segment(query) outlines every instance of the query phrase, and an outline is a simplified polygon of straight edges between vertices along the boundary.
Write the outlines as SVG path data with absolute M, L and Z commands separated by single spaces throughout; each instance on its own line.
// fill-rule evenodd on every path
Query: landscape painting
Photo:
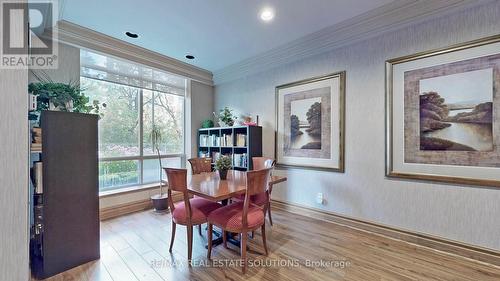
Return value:
M 344 71 L 326 76 L 308 79 L 276 87 L 277 101 L 277 119 L 276 156 L 277 164 L 281 166 L 295 166 L 343 171 L 344 101 Z
M 390 177 L 422 179 L 453 183 L 477 184 L 500 187 L 500 43 L 500 35 L 440 49 L 397 58 L 386 61 L 386 175 Z
M 291 147 L 297 149 L 321 149 L 321 97 L 306 99 L 291 101 L 290 131 L 291 139 Z
M 492 116 L 493 100 L 493 73 L 492 68 L 441 76 L 420 80 L 420 94 L 419 98 L 420 108 L 420 150 L 485 151 L 492 151 L 493 147 Z

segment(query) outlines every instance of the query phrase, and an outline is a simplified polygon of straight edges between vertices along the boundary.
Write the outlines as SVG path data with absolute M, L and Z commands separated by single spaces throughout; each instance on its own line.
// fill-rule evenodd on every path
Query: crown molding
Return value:
M 78 25 L 64 20 L 58 22 L 55 30 L 58 34 L 58 40 L 64 43 L 104 53 L 145 65 L 189 78 L 208 85 L 213 85 L 213 76 L 210 71 L 191 65 L 178 60 L 147 49 L 129 43 L 101 33 Z
M 219 84 L 235 80 L 250 75 L 306 58 L 377 36 L 430 18 L 481 4 L 490 0 L 441 0 L 437 1 L 431 0 L 398 0 L 342 22 L 318 31 L 268 51 L 223 68 L 214 72 L 214 83 Z

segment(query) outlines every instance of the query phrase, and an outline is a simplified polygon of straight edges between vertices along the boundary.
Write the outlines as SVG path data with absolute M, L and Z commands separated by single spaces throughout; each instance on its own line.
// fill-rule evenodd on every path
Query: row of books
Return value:
M 223 155 L 231 157 L 232 159 L 233 166 L 238 167 L 247 167 L 248 163 L 248 157 L 246 153 L 240 154 L 231 154 L 233 155 L 227 154 L 222 154 L 219 152 L 212 152 L 211 157 L 212 157 L 212 161 L 213 163 L 217 160 Z M 201 158 L 205 158 L 210 157 L 210 152 L 206 151 L 200 151 L 199 153 L 199 157 Z
M 205 147 L 218 147 L 220 146 L 225 147 L 229 147 L 233 146 L 233 135 L 231 134 L 223 134 L 222 136 L 214 135 L 203 135 L 203 134 L 199 136 L 199 142 L 200 146 Z M 245 134 L 236 134 L 236 146 L 240 147 L 244 147 L 247 144 L 246 139 L 247 139 Z
M 246 153 L 242 153 L 244 154 L 233 154 L 233 166 L 238 167 L 247 167 L 248 163 L 248 158 Z

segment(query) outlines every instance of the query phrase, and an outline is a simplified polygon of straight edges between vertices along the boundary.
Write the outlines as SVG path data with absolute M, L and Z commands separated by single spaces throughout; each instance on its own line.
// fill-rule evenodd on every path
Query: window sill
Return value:
M 150 183 L 152 184 L 147 184 L 141 185 L 131 186 L 114 190 L 99 192 L 99 198 L 103 198 L 120 195 L 128 193 L 138 192 L 142 191 L 146 191 L 160 188 L 158 183 Z

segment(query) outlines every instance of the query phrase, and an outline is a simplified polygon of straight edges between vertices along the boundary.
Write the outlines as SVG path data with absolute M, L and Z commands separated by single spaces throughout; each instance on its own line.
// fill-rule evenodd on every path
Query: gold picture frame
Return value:
M 386 61 L 386 115 L 385 173 L 387 177 L 434 181 L 446 183 L 485 186 L 499 188 L 500 184 L 500 172 L 500 126 L 499 122 L 500 118 L 500 50 L 500 35 L 496 35 L 448 47 L 397 58 Z M 492 74 L 491 124 L 492 151 L 460 151 L 442 150 L 427 151 L 422 146 L 422 105 L 422 96 L 431 92 L 422 92 L 422 81 L 434 78 L 449 77 L 455 74 L 470 74 L 475 70 L 491 69 Z M 410 85 L 417 88 L 419 101 L 418 117 L 420 121 L 416 122 L 414 116 L 407 106 L 414 97 L 409 95 L 408 89 L 412 89 Z M 419 132 L 418 148 L 410 141 L 413 137 L 410 131 L 415 123 L 421 128 L 412 131 Z M 427 75 L 412 79 L 412 73 L 420 70 Z M 440 68 L 440 74 L 430 77 L 432 68 Z M 488 64 L 474 65 L 482 58 L 488 58 Z M 426 157 L 420 157 L 407 156 L 414 151 L 418 154 L 422 154 Z M 450 162 L 436 160 L 440 155 Z M 443 122 L 452 122 L 448 116 Z M 460 161 L 453 158 L 463 155 Z M 472 163 L 477 165 L 467 164 L 466 157 Z M 480 160 L 490 157 L 489 162 Z M 453 70 L 448 73 L 442 70 Z M 433 152 L 437 156 L 431 158 Z M 490 80 L 484 80 L 486 84 Z
M 344 172 L 345 134 L 345 71 L 330 74 L 298 81 L 277 86 L 275 91 L 276 103 L 275 159 L 278 167 L 285 168 L 300 168 Z M 311 121 L 306 125 L 306 109 L 312 111 L 314 102 L 321 105 L 316 105 L 321 115 L 319 123 L 320 133 L 312 128 Z M 293 128 L 291 119 L 295 109 L 302 113 L 300 117 L 296 117 L 297 127 Z M 300 129 L 302 136 L 295 135 Z M 307 137 L 311 142 L 304 141 Z

